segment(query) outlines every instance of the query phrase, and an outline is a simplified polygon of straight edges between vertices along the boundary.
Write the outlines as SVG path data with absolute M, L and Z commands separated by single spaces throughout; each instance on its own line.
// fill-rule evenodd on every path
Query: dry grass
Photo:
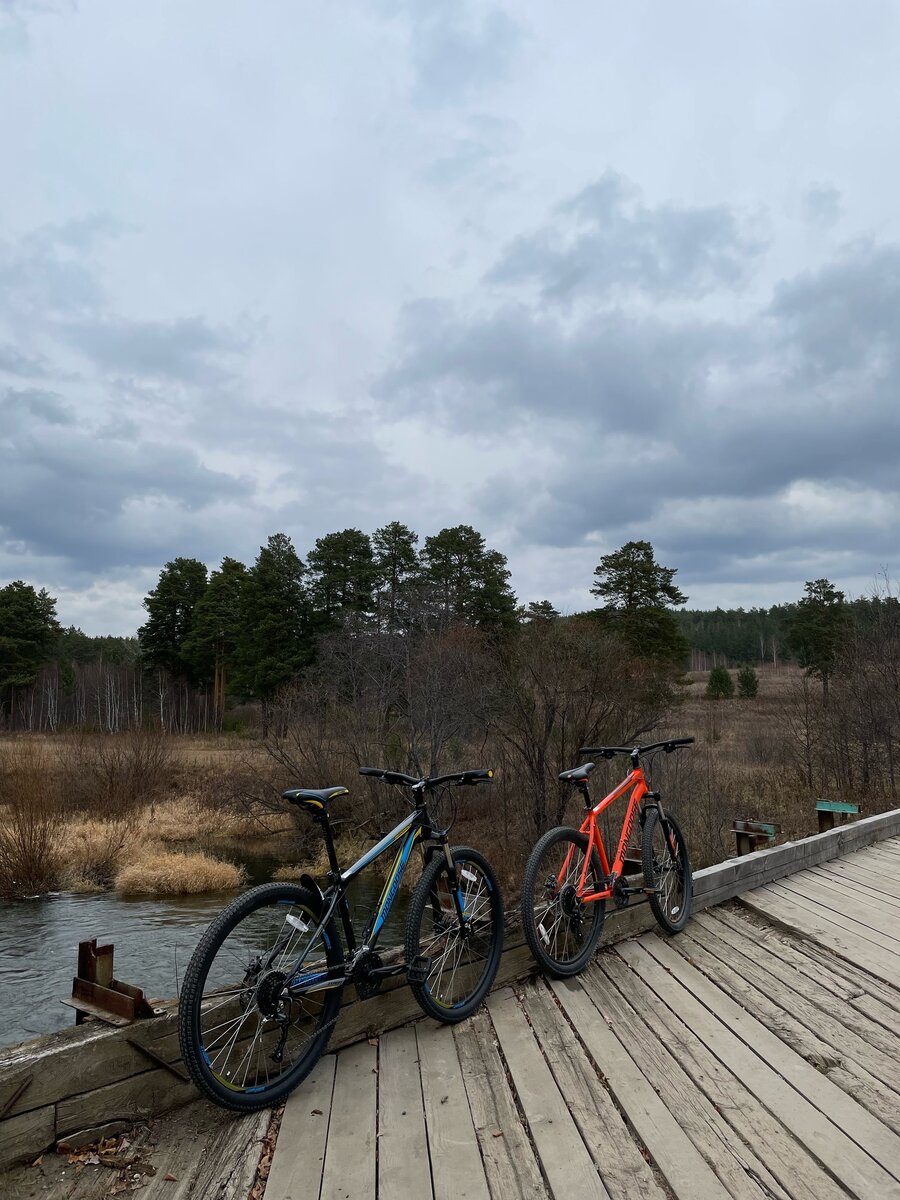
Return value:
M 105 891 L 111 888 L 120 870 L 140 853 L 136 822 L 129 820 L 102 821 L 94 819 L 72 820 L 60 829 L 57 840 L 62 866 L 60 872 L 60 886 L 66 890 L 81 892 Z
M 241 887 L 245 882 L 244 872 L 232 863 L 224 862 L 203 853 L 152 852 L 118 871 L 115 881 L 115 889 L 125 895 L 181 895 L 230 890 Z

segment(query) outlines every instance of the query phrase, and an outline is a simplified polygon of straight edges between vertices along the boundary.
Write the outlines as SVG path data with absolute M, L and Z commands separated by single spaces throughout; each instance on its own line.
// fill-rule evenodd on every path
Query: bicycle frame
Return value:
M 626 778 L 606 796 L 590 809 L 580 828 L 580 832 L 587 834 L 589 840 L 577 890 L 578 898 L 585 903 L 613 898 L 615 886 L 623 872 L 625 855 L 634 824 L 644 799 L 650 793 L 643 769 L 638 766 L 631 770 Z M 622 829 L 614 860 L 610 865 L 597 822 L 597 817 L 626 792 L 632 789 L 624 816 Z M 601 890 L 589 891 L 587 885 L 587 878 L 592 849 L 596 849 L 607 886 Z M 561 886 L 570 864 L 574 848 L 568 851 L 557 880 Z M 583 793 L 588 798 L 587 785 Z
M 431 853 L 435 852 L 438 845 L 446 847 L 446 834 L 433 828 L 426 807 L 422 806 L 415 810 L 345 871 L 341 872 L 336 863 L 330 833 L 326 833 L 326 843 L 333 869 L 330 875 L 332 882 L 322 895 L 323 912 L 297 961 L 296 970 L 303 964 L 308 948 L 320 933 L 325 941 L 324 928 L 338 909 L 340 915 L 347 951 L 343 965 L 324 972 L 295 975 L 288 985 L 292 994 L 296 995 L 343 986 L 349 977 L 347 968 L 360 950 L 372 950 L 376 944 L 396 898 L 413 847 L 419 839 L 432 842 Z M 370 917 L 362 937 L 362 945 L 357 943 L 346 898 L 347 887 L 364 869 L 392 847 L 402 841 L 376 907 Z M 406 970 L 406 963 L 379 968 L 374 973 L 384 977 L 401 973 Z M 459 921 L 464 921 L 458 887 L 454 887 L 452 897 Z M 448 864 L 452 873 L 456 870 L 448 853 Z

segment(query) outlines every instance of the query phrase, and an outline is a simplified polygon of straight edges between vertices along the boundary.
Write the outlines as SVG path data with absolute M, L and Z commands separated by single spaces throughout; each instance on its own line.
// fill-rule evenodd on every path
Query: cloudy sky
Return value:
M 649 538 L 696 606 L 766 604 L 799 597 L 804 581 L 824 575 L 860 595 L 881 569 L 900 575 L 900 95 L 900 10 L 889 0 L 647 2 L 443 0 L 190 0 L 0 0 L 0 584 L 21 577 L 56 594 L 61 619 L 92 632 L 133 632 L 162 563 L 176 555 L 251 560 L 269 533 L 288 531 L 302 555 L 322 533 L 401 519 L 425 536 L 448 524 L 471 523 L 508 556 L 517 593 L 571 610 L 585 606 L 598 557 L 632 538 Z

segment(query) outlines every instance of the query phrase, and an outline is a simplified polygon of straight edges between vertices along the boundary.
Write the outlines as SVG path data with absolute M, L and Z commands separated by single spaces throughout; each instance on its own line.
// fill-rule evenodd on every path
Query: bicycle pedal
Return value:
M 425 983 L 431 966 L 431 961 L 429 957 L 421 955 L 417 955 L 411 962 L 407 964 L 407 983 L 420 985 Z

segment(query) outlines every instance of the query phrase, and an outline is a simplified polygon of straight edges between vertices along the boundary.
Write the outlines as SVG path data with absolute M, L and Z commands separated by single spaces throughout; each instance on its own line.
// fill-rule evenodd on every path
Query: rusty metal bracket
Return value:
M 76 1010 L 76 1024 L 81 1024 L 88 1015 L 117 1026 L 125 1026 L 137 1019 L 156 1017 L 161 1010 L 152 1008 L 141 989 L 115 979 L 113 975 L 113 944 L 98 946 L 95 938 L 78 943 L 78 974 L 74 977 L 72 996 L 61 1001 Z
M 0 1108 L 0 1119 L 4 1118 L 28 1088 L 33 1081 L 33 1076 L 28 1076 L 18 1086 Z
M 187 1074 L 181 1067 L 167 1061 L 160 1055 L 147 1046 L 130 1037 L 125 1039 L 129 1045 L 152 1062 L 168 1071 L 181 1081 L 190 1082 Z

